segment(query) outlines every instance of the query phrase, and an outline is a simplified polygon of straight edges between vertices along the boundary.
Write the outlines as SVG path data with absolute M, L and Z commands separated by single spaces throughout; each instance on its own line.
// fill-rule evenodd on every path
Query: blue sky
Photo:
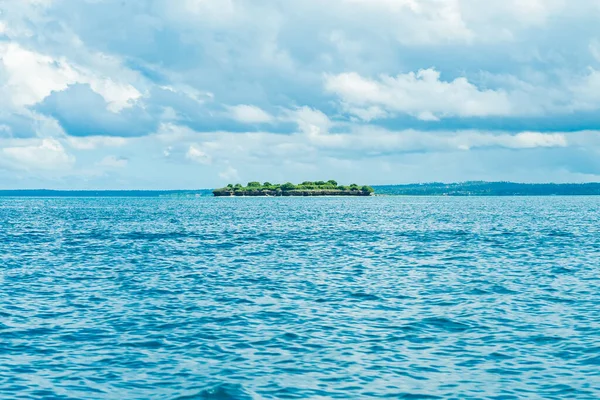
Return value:
M 375 184 L 439 181 L 506 180 L 529 182 L 575 182 L 600 181 L 600 23 L 600 0 L 216 0 L 0 0 L 0 188 L 115 189 L 166 189 L 216 187 L 229 182 L 326 180 Z

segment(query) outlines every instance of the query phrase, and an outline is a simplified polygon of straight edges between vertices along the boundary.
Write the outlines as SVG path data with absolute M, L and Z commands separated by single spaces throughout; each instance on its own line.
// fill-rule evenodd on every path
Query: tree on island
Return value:
M 370 195 L 375 191 L 369 186 L 359 186 L 355 184 L 348 186 L 340 185 L 333 179 L 328 181 L 305 181 L 298 185 L 288 182 L 281 184 L 273 184 L 269 182 L 261 183 L 257 181 L 248 182 L 246 186 L 239 184 L 229 184 L 225 187 L 214 191 L 215 195 L 224 196 L 228 196 L 233 195 L 238 196 L 261 196 L 272 195 L 276 196 L 287 195 L 297 196 L 306 195 L 348 195 L 361 196 Z
M 361 191 L 370 193 L 374 193 L 374 189 L 372 187 L 365 185 L 363 187 L 362 185 Z

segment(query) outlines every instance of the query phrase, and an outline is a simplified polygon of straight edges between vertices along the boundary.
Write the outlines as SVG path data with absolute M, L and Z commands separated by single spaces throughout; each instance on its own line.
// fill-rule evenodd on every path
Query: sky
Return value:
M 334 179 L 341 183 L 380 184 L 481 180 L 531 182 L 600 182 L 600 0 L 45 0 L 0 0 L 0 189 L 35 188 L 68 189 L 186 189 L 219 187 L 231 182 L 266 181 L 275 182 Z

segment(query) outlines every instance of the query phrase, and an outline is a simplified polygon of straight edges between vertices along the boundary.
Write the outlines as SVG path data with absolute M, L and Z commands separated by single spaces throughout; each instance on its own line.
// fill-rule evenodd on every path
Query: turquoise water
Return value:
M 600 197 L 505 198 L 378 198 L 247 198 L 151 199 L 0 198 L 0 398 L 90 399 L 356 399 L 367 398 L 448 399 L 600 399 Z

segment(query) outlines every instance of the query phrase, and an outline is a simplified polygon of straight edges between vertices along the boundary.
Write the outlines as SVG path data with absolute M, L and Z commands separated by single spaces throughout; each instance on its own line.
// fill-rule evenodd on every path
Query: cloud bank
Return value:
M 502 1 L 452 0 L 331 0 L 326 6 L 316 0 L 298 2 L 255 0 L 200 0 L 127 2 L 110 0 L 68 2 L 63 0 L 31 0 L 0 3 L 0 187 L 124 188 L 173 188 L 218 186 L 230 180 L 297 180 L 312 179 L 361 180 L 371 184 L 435 180 L 504 179 L 523 181 L 590 181 L 599 179 L 600 83 L 600 3 L 557 0 Z

